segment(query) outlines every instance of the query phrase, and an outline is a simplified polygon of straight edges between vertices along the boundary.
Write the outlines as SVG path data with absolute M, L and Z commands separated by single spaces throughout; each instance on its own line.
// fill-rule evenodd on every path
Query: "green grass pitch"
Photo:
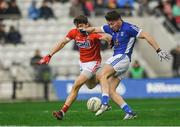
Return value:
M 42 126 L 132 126 L 130 125 L 139 126 L 148 126 L 146 125 L 153 126 L 180 126 L 180 99 L 133 99 L 127 100 L 128 104 L 138 113 L 138 118 L 133 120 L 122 120 L 124 113 L 120 110 L 118 106 L 111 102 L 112 106 L 112 110 L 104 113 L 104 114 L 96 118 L 93 113 L 87 110 L 86 105 L 86 101 L 76 101 L 70 109 L 65 116 L 63 120 L 59 121 L 52 117 L 52 111 L 59 109 L 59 106 L 62 106 L 63 102 L 24 102 L 4 103 L 0 103 L 0 125 L 15 125 L 19 126 L 21 125 L 30 126 L 32 125 L 37 126 L 41 125 Z

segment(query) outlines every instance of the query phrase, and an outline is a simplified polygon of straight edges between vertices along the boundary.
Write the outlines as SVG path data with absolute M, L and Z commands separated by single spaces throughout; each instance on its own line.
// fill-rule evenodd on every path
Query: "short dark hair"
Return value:
M 105 19 L 108 21 L 112 21 L 116 20 L 121 19 L 121 15 L 116 11 L 109 11 L 111 12 L 107 12 L 106 16 L 105 14 Z
M 87 17 L 83 15 L 81 15 L 77 16 L 75 19 L 74 17 L 74 21 L 73 21 L 76 26 L 79 24 L 88 24 L 88 18 Z

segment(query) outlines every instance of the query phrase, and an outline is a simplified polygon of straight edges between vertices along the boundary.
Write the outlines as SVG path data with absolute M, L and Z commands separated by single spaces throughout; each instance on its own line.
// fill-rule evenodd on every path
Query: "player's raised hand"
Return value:
M 165 60 L 167 61 L 171 59 L 171 58 L 170 54 L 163 50 L 159 49 L 156 51 L 158 55 L 160 61 Z
M 38 64 L 48 64 L 50 62 L 51 56 L 52 55 L 48 55 L 44 56 L 39 62 L 38 60 Z

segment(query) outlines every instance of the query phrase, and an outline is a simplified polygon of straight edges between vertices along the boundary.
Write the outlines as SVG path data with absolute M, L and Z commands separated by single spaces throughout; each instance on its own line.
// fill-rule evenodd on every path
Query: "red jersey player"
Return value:
M 87 87 L 91 89 L 95 87 L 97 83 L 96 77 L 98 72 L 97 72 L 100 67 L 101 62 L 100 47 L 100 40 L 104 40 L 110 42 L 111 38 L 110 36 L 104 34 L 102 35 L 94 33 L 88 35 L 86 32 L 82 31 L 81 32 L 81 28 L 85 28 L 89 27 L 89 25 L 87 17 L 81 15 L 75 18 L 74 21 L 76 28 L 70 30 L 66 37 L 61 40 L 52 50 L 48 55 L 42 58 L 39 62 L 39 64 L 48 64 L 52 56 L 57 52 L 63 48 L 66 44 L 72 40 L 75 40 L 76 43 L 79 48 L 80 56 L 80 68 L 81 72 L 80 74 L 75 81 L 70 93 L 65 102 L 65 103 L 62 108 L 58 111 L 53 112 L 53 116 L 58 119 L 61 120 L 68 109 L 72 104 L 75 100 L 77 96 L 79 90 L 84 83 L 86 83 Z

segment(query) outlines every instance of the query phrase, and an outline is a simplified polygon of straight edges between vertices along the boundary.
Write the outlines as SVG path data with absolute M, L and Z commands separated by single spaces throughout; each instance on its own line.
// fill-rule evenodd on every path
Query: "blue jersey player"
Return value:
M 154 48 L 158 55 L 161 61 L 162 59 L 166 60 L 170 59 L 170 57 L 168 53 L 162 50 L 161 50 L 159 46 L 155 40 L 151 35 L 134 25 L 129 23 L 122 20 L 120 15 L 118 12 L 114 11 L 109 11 L 105 16 L 106 21 L 107 19 L 107 24 L 102 26 L 103 27 L 91 27 L 83 30 L 90 33 L 93 32 L 102 32 L 110 34 L 112 37 L 112 44 L 114 52 L 113 56 L 108 59 L 102 69 L 100 80 L 100 82 L 102 89 L 102 104 L 100 109 L 96 112 L 96 116 L 100 115 L 101 114 L 105 111 L 106 111 L 108 107 L 109 95 L 109 93 L 112 99 L 112 100 L 118 104 L 126 114 L 124 118 L 125 119 L 132 119 L 136 117 L 136 113 L 134 113 L 130 107 L 116 91 L 116 89 L 119 83 L 122 78 L 122 75 L 128 70 L 130 62 L 131 62 L 131 57 L 133 50 L 136 38 L 144 39 Z M 110 85 L 107 79 L 112 76 L 118 76 L 119 80 L 116 85 L 114 85 L 113 89 L 109 89 L 109 85 Z

